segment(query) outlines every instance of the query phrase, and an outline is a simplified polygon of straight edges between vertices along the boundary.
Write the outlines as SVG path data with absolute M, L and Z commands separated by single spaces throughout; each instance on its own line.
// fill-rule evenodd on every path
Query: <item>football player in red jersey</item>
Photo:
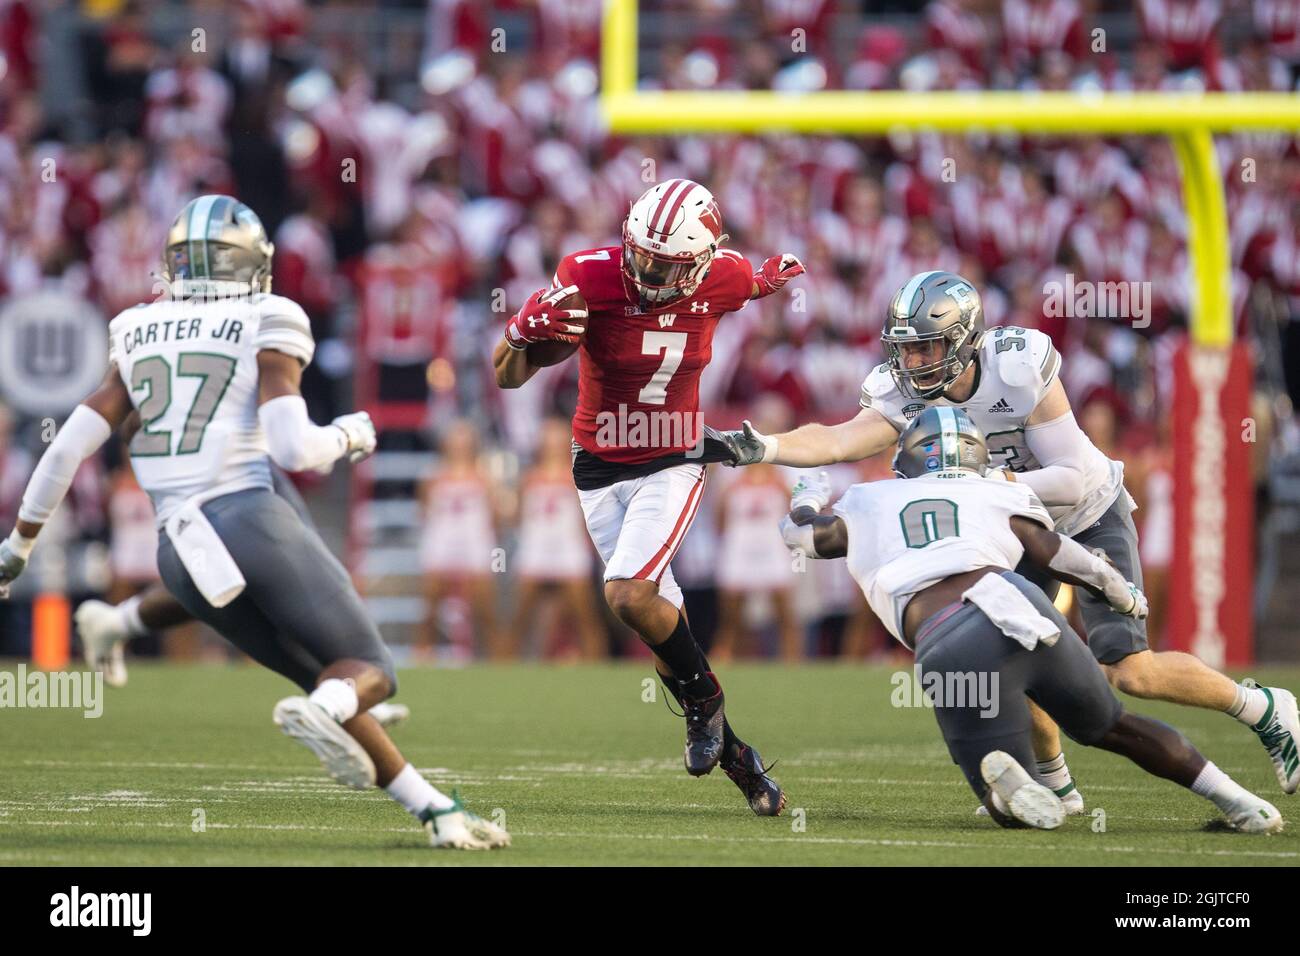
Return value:
M 706 434 L 699 410 L 698 378 L 710 359 L 713 332 L 723 315 L 780 289 L 805 269 L 794 255 L 771 256 L 756 273 L 741 254 L 719 247 L 724 238 L 717 204 L 708 189 L 690 180 L 676 179 L 652 187 L 630 208 L 620 245 L 576 252 L 561 259 L 551 289 L 536 292 L 510 321 L 493 357 L 499 386 L 520 388 L 537 369 L 528 360 L 528 345 L 540 342 L 581 342 L 579 393 L 573 424 L 574 475 L 589 533 L 605 564 L 605 597 L 610 607 L 653 650 L 659 674 L 684 709 L 687 725 L 685 765 L 691 775 L 707 774 L 720 763 L 758 815 L 777 815 L 785 805 L 785 795 L 768 776 L 758 754 L 735 735 L 724 715 L 722 691 L 690 629 L 670 564 L 694 519 L 704 488 L 706 463 L 729 457 L 726 448 Z

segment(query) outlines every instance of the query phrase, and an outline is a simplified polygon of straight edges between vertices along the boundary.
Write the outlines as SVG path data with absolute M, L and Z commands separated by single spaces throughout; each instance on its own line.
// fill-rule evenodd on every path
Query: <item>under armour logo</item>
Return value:
M 529 316 L 528 320 L 530 327 L 534 327 L 540 324 L 543 325 L 549 325 L 548 314 L 544 312 L 542 315 L 535 317 Z
M 691 309 L 692 313 L 705 313 L 709 311 L 709 303 L 706 301 L 702 302 L 695 302 L 691 304 Z

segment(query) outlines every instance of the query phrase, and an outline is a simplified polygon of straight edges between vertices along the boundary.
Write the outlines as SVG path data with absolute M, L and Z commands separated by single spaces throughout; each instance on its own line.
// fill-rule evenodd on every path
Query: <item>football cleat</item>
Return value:
M 84 658 L 89 669 L 103 673 L 105 683 L 111 687 L 122 687 L 126 685 L 128 678 L 124 657 L 124 644 L 130 637 L 118 607 L 99 600 L 87 600 L 79 605 L 74 615 L 74 621 L 82 642 Z
M 397 725 L 409 719 L 410 713 L 409 707 L 399 703 L 382 702 L 370 708 L 368 712 L 380 725 L 386 729 Z
M 1085 809 L 1085 802 L 1081 793 L 1073 782 L 1060 790 L 1053 791 L 1060 800 L 1067 816 L 1082 814 Z
M 1064 821 L 1066 814 L 1060 798 L 1048 788 L 1035 781 L 1015 759 L 1003 751 L 990 751 L 981 761 L 981 776 L 992 792 L 995 804 L 1001 812 L 1032 828 L 1052 830 L 1060 827 Z
M 769 767 L 764 767 L 761 757 L 753 748 L 746 745 L 741 747 L 721 760 L 720 764 L 725 773 L 742 792 L 754 813 L 760 816 L 778 816 L 786 805 L 787 799 L 779 784 L 768 776 Z
M 1271 833 L 1278 832 L 1283 828 L 1284 822 L 1280 812 L 1269 802 L 1252 794 L 1248 794 L 1229 812 L 1225 812 L 1228 827 L 1238 832 L 1249 833 Z
M 1085 811 L 1085 802 L 1083 796 L 1072 781 L 1071 783 L 1061 790 L 1053 791 L 1059 798 L 1067 816 L 1079 815 Z M 981 804 L 975 811 L 977 816 L 989 816 L 988 808 Z
M 710 773 L 718 764 L 722 755 L 724 731 L 724 695 L 715 675 L 709 672 L 708 676 L 712 679 L 717 689 L 713 696 L 703 699 L 695 699 L 683 694 L 682 703 L 687 725 L 686 742 L 684 756 L 687 772 L 694 776 L 701 776 Z
M 432 805 L 419 815 L 433 847 L 440 848 L 471 850 L 485 850 L 508 847 L 511 842 L 510 834 L 504 829 L 465 808 L 458 793 L 453 790 L 453 806 L 442 810 L 434 810 Z
M 352 788 L 362 790 L 375 786 L 376 770 L 373 761 L 360 744 L 318 705 L 301 695 L 279 700 L 273 711 L 273 719 L 285 734 L 304 744 L 318 757 L 328 774 L 337 781 Z
M 1254 681 L 1246 681 L 1246 685 L 1258 687 L 1269 698 L 1269 708 L 1259 722 L 1252 727 L 1267 751 L 1274 766 L 1279 783 L 1285 793 L 1294 794 L 1300 786 L 1300 714 L 1294 694 L 1286 689 L 1261 687 Z

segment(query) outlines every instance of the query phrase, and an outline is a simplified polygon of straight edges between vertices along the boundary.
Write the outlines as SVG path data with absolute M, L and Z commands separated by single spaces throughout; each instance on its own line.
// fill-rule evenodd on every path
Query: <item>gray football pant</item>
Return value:
M 344 659 L 368 661 L 381 669 L 396 690 L 396 678 L 392 658 L 374 623 L 370 620 L 346 570 L 312 529 L 308 528 L 285 500 L 269 490 L 257 489 L 232 493 L 207 502 L 202 508 L 248 583 L 243 593 L 224 608 L 213 608 L 195 586 L 165 532 L 159 536 L 158 564 L 164 583 L 190 614 L 206 623 L 250 657 L 307 690 L 313 689 L 322 670 Z
M 965 604 L 945 618 L 940 618 L 952 605 L 932 616 L 918 630 L 916 659 L 923 688 L 935 683 L 944 690 L 982 686 L 995 689 L 995 707 L 950 693 L 936 700 L 935 715 L 951 755 L 979 798 L 987 790 L 980 773 L 980 762 L 989 751 L 1005 750 L 1032 774 L 1035 766 L 1027 695 L 1049 714 L 1072 739 L 1087 746 L 1095 743 L 1112 728 L 1123 712 L 1103 673 L 1083 643 L 1041 590 L 1013 571 L 1002 575 L 1026 595 L 1038 611 L 1059 627 L 1060 635 L 1053 647 L 1040 644 L 1031 651 L 1003 634 L 977 606 Z
M 1083 588 L 1075 588 L 1074 592 L 1085 628 L 1088 647 L 1097 661 L 1112 665 L 1129 655 L 1149 649 L 1146 622 L 1115 613 L 1104 599 Z M 1141 589 L 1143 580 L 1136 529 L 1126 495 L 1122 490 L 1119 496 L 1097 522 L 1072 536 L 1073 540 L 1089 550 L 1102 549 L 1125 578 Z M 1022 561 L 1015 571 L 1040 587 L 1053 601 L 1061 584 L 1027 561 Z

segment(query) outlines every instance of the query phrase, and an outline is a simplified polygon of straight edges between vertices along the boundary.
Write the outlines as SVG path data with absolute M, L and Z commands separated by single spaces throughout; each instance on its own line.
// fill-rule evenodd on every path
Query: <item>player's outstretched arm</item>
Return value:
M 377 444 L 376 432 L 368 414 L 363 411 L 340 416 L 327 426 L 318 426 L 311 422 L 300 389 L 302 365 L 298 358 L 274 349 L 261 349 L 257 355 L 259 374 L 259 421 L 267 440 L 268 451 L 273 461 L 287 471 L 327 470 L 344 455 L 355 464 L 374 452 Z
M 1101 551 L 1090 551 L 1070 538 L 1048 531 L 1039 524 L 1020 516 L 1012 516 L 1011 528 L 1024 546 L 1026 557 L 1060 581 L 1073 585 L 1085 587 L 1098 594 L 1119 614 L 1145 620 L 1148 612 L 1147 598 L 1133 583 L 1126 580 Z
M 848 421 L 832 425 L 810 423 L 789 432 L 775 435 L 763 435 L 746 420 L 741 429 L 718 432 L 718 438 L 726 444 L 731 456 L 728 465 L 747 465 L 762 462 L 769 462 L 797 467 L 813 467 L 847 461 L 859 461 L 892 447 L 897 441 L 898 433 L 894 426 L 875 409 L 867 408 Z
M 38 534 L 66 495 L 78 468 L 108 440 L 114 429 L 122 424 L 132 409 L 130 396 L 119 375 L 117 365 L 113 363 L 100 387 L 73 411 L 42 456 L 28 483 L 23 496 L 16 525 L 9 537 L 0 544 L 0 597 L 4 597 L 9 585 L 24 570 Z
M 830 481 L 825 471 L 802 475 L 792 491 L 791 512 L 781 521 L 780 528 L 785 542 L 792 551 L 799 551 L 813 558 L 830 558 L 843 557 L 847 552 L 847 525 L 840 516 L 819 514 L 830 500 Z

